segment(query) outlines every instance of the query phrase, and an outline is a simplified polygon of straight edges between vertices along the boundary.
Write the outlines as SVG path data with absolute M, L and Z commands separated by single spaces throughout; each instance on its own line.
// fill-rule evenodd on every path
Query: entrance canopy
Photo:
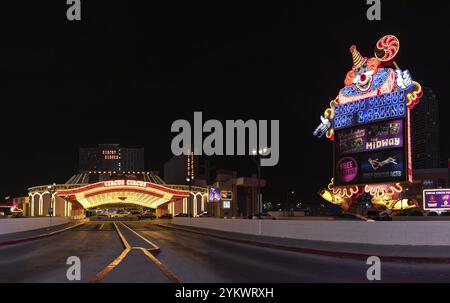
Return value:
M 76 201 L 81 204 L 84 208 L 91 208 L 104 205 L 123 204 L 133 204 L 151 208 L 156 208 L 161 205 L 168 202 L 177 200 L 189 196 L 189 192 L 184 190 L 177 190 L 158 184 L 142 181 L 126 179 L 111 180 L 87 185 L 72 189 L 64 189 L 56 191 L 56 195 L 70 201 Z

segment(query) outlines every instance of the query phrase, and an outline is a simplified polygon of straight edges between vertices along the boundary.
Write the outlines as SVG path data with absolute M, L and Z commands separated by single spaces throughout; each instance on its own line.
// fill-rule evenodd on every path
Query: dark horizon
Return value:
M 280 161 L 277 166 L 263 168 L 262 176 L 268 180 L 268 186 L 264 191 L 265 199 L 283 200 L 288 190 L 295 189 L 301 200 L 309 200 L 312 194 L 328 184 L 332 176 L 332 143 L 326 139 L 316 139 L 312 134 L 329 102 L 335 98 L 352 63 L 349 47 L 355 43 L 363 56 L 372 57 L 376 41 L 385 34 L 395 34 L 401 42 L 399 64 L 401 68 L 410 70 L 413 79 L 426 87 L 431 87 L 438 97 L 441 116 L 440 122 L 441 154 L 442 161 L 450 157 L 450 146 L 444 138 L 450 127 L 443 113 L 450 113 L 450 96 L 445 71 L 450 69 L 448 57 L 450 30 L 448 19 L 449 3 L 413 1 L 382 2 L 382 21 L 368 21 L 365 13 L 368 7 L 364 1 L 305 3 L 289 6 L 270 4 L 186 4 L 139 4 L 109 1 L 83 2 L 82 21 L 69 23 L 66 19 L 66 1 L 56 4 L 39 1 L 28 4 L 25 12 L 22 4 L 7 3 L 9 15 L 3 37 L 5 54 L 1 66 L 7 77 L 4 81 L 2 131 L 5 147 L 1 150 L 4 166 L 0 197 L 26 194 L 28 187 L 68 180 L 77 168 L 79 148 L 95 146 L 102 143 L 117 143 L 125 147 L 144 147 L 146 169 L 162 172 L 162 164 L 171 158 L 170 143 L 174 135 L 170 131 L 170 125 L 177 119 L 193 120 L 193 111 L 202 111 L 205 119 L 280 120 Z M 218 159 L 218 168 L 237 169 L 241 175 L 249 175 L 256 172 L 251 156 Z

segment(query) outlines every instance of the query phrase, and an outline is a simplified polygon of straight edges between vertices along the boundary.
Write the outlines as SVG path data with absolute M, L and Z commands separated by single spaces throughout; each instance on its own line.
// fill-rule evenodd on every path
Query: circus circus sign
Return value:
M 365 57 L 360 53 L 355 45 L 350 46 L 350 53 L 353 65 L 346 75 L 344 82 L 344 86 L 321 117 L 321 122 L 314 132 L 315 136 L 320 138 L 324 136 L 333 141 L 334 175 L 333 184 L 335 190 L 347 193 L 346 196 L 353 196 L 363 192 L 366 185 L 371 185 L 371 192 L 380 192 L 377 187 L 383 188 L 390 184 L 412 182 L 410 112 L 419 101 L 422 96 L 422 89 L 420 84 L 414 81 L 409 71 L 401 69 L 395 60 L 400 50 L 400 43 L 398 38 L 392 35 L 386 35 L 376 42 L 374 57 Z
M 130 186 L 143 187 L 147 187 L 147 182 L 143 181 L 135 180 L 112 180 L 110 181 L 105 181 L 104 184 L 105 187 L 118 186 Z
M 124 180 L 112 180 L 91 184 L 77 188 L 58 190 L 56 195 L 70 201 L 75 201 L 79 203 L 85 208 L 97 207 L 103 205 L 118 203 L 126 203 L 139 205 L 145 207 L 155 208 L 166 203 L 188 197 L 189 191 L 174 189 L 163 185 L 136 180 Z

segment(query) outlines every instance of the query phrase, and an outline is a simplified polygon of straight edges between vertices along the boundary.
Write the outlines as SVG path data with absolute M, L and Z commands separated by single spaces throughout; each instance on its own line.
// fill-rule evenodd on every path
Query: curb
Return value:
M 58 230 L 48 233 L 35 236 L 26 238 L 23 238 L 11 240 L 0 242 L 0 247 L 10 245 L 27 242 L 45 238 L 53 236 L 63 232 L 85 224 L 84 221 L 83 223 L 79 223 L 72 226 L 67 227 L 60 230 Z
M 300 247 L 296 247 L 251 240 L 240 239 L 231 237 L 215 235 L 207 232 L 204 232 L 160 224 L 156 224 L 157 226 L 169 229 L 179 230 L 197 234 L 228 241 L 261 247 L 293 252 L 317 255 L 352 259 L 361 260 L 366 260 L 372 256 L 376 256 L 376 254 L 356 253 L 337 251 L 333 251 Z M 392 262 L 407 262 L 414 263 L 437 264 L 450 264 L 450 257 L 424 257 L 402 256 L 391 256 L 387 255 L 381 256 L 378 255 L 381 261 Z

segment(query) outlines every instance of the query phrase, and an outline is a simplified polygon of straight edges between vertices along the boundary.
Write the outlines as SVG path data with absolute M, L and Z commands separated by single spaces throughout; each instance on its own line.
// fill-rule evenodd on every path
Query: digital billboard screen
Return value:
M 209 187 L 208 190 L 208 202 L 216 202 L 221 200 L 221 193 L 219 189 L 215 187 Z
M 392 149 L 382 151 L 357 154 L 342 157 L 337 160 L 335 171 L 335 184 L 338 186 L 354 185 L 369 184 L 389 182 L 403 182 L 407 180 L 407 166 L 405 160 L 404 149 Z
M 336 186 L 346 186 L 398 182 L 404 182 L 408 180 L 408 160 L 407 153 L 408 149 L 407 134 L 407 111 L 404 96 L 399 93 L 392 93 L 387 95 L 352 102 L 341 106 L 337 112 L 339 117 L 347 116 L 348 120 L 345 127 L 341 126 L 335 130 L 334 139 L 334 181 Z M 382 112 L 388 107 L 394 105 L 402 110 L 393 110 L 386 114 Z
M 423 193 L 423 197 L 424 209 L 427 210 L 450 210 L 450 189 L 437 189 L 433 190 L 424 190 Z
M 394 148 L 400 148 L 404 147 L 403 136 L 404 132 L 403 127 L 403 120 L 393 120 L 374 124 L 355 127 L 350 128 L 336 132 L 335 138 L 336 142 L 336 152 L 341 155 L 372 151 L 384 150 Z
M 221 191 L 221 199 L 225 201 L 226 200 L 232 200 L 232 191 Z

